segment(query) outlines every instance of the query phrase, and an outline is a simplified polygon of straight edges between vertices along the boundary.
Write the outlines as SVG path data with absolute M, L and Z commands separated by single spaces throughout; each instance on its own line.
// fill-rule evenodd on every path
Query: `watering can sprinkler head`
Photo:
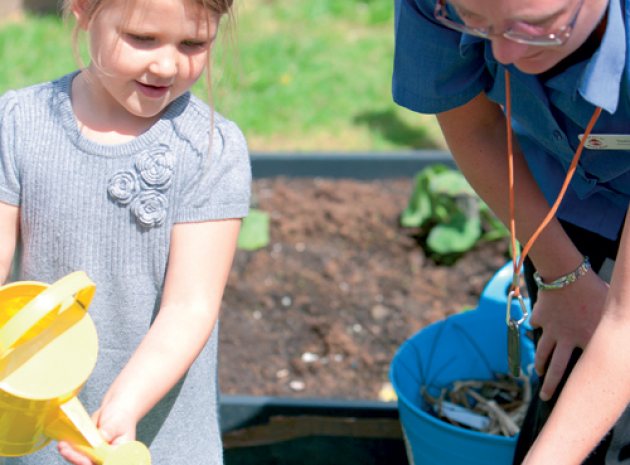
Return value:
M 96 362 L 98 347 L 96 328 L 87 311 L 95 291 L 95 285 L 83 271 L 70 274 L 51 285 L 32 281 L 16 282 L 0 287 L 0 456 L 17 456 L 30 454 L 40 449 L 52 440 L 66 441 L 87 455 L 96 463 L 106 465 L 150 465 L 149 451 L 142 443 L 135 441 L 115 446 L 109 445 L 102 437 L 82 405 L 76 397 L 91 373 Z
M 100 465 L 151 465 L 150 454 L 146 446 L 138 441 L 131 441 L 116 445 L 109 445 L 100 434 L 82 405 L 77 398 L 74 397 L 59 407 L 59 412 L 46 427 L 46 435 L 51 438 L 70 442 L 74 448 L 86 455 L 94 462 Z

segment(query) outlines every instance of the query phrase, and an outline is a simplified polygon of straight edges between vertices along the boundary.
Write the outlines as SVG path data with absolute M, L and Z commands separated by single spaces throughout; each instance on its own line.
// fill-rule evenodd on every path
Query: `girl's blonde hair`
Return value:
M 227 15 L 230 24 L 234 22 L 233 7 L 233 0 L 181 0 L 184 1 L 193 1 L 197 4 L 202 6 L 206 10 L 220 17 Z M 63 0 L 62 9 L 63 14 L 66 19 L 70 18 L 72 14 L 72 8 L 76 1 L 84 1 L 84 11 L 86 16 L 89 20 L 93 19 L 106 4 L 109 0 Z M 78 47 L 78 37 L 80 29 L 79 24 L 75 24 L 72 34 L 73 45 L 76 54 Z
M 193 2 L 201 6 L 210 13 L 215 15 L 220 19 L 227 16 L 228 39 L 231 39 L 235 18 L 233 6 L 234 0 L 180 0 L 184 2 Z M 63 0 L 62 7 L 63 16 L 67 20 L 72 17 L 72 8 L 76 1 L 80 1 L 84 2 L 83 9 L 86 18 L 90 21 L 96 17 L 102 9 L 110 0 Z M 214 107 L 211 74 L 212 76 L 212 54 L 209 52 L 205 72 L 207 97 L 211 108 L 211 125 L 209 153 L 211 152 L 212 138 L 212 129 L 214 126 Z M 79 34 L 81 29 L 80 24 L 75 23 L 72 32 L 72 47 L 75 58 L 80 65 L 84 67 L 79 50 Z
M 63 0 L 62 9 L 63 12 L 66 16 L 71 14 L 72 7 L 76 1 L 81 1 L 85 2 L 84 6 L 84 10 L 88 18 L 92 19 L 96 13 L 106 4 L 108 0 Z M 193 1 L 207 10 L 219 16 L 222 16 L 226 14 L 231 14 L 233 4 L 233 0 L 183 0 L 186 1 Z

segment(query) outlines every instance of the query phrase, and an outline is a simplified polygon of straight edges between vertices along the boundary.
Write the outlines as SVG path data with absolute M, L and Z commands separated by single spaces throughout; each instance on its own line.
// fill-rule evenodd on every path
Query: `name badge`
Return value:
M 586 149 L 597 150 L 630 150 L 630 134 L 590 134 L 586 140 L 584 146 Z M 584 138 L 582 133 L 578 137 L 580 141 Z

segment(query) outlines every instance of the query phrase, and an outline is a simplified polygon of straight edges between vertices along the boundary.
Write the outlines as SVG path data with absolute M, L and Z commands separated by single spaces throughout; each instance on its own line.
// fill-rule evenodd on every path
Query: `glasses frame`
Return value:
M 493 32 L 492 27 L 482 28 L 471 27 L 454 21 L 448 17 L 447 8 L 447 0 L 437 0 L 434 12 L 435 19 L 445 26 L 459 32 L 487 39 L 494 37 L 499 36 L 517 43 L 526 45 L 543 46 L 560 46 L 567 42 L 573 30 L 585 0 L 579 0 L 577 6 L 568 23 L 561 28 L 553 32 L 539 36 L 534 36 L 516 32 L 509 28 L 502 32 Z

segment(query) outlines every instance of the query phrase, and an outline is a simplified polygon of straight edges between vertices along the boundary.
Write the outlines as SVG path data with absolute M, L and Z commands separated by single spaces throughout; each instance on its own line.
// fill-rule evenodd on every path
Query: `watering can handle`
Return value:
M 79 271 L 67 275 L 54 283 L 41 292 L 14 315 L 0 328 L 0 359 L 13 347 L 16 342 L 44 318 L 57 309 L 59 314 L 66 310 L 70 305 L 67 299 L 73 299 L 72 304 L 76 300 L 86 311 L 95 292 L 95 285 L 89 278 L 85 272 Z

